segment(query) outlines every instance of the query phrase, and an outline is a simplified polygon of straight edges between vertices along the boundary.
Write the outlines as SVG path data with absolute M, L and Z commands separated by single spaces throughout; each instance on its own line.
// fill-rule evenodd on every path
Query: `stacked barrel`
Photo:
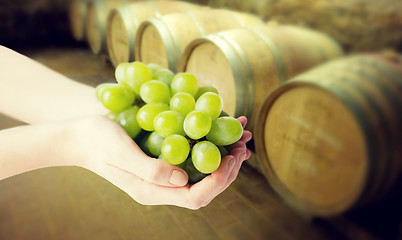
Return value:
M 72 0 L 70 11 L 72 32 L 77 40 L 87 40 L 93 52 L 97 54 L 106 54 L 114 67 L 123 62 L 140 61 L 147 64 L 155 63 L 174 72 L 189 72 L 196 76 L 200 85 L 210 85 L 216 88 L 223 100 L 224 111 L 233 117 L 245 116 L 249 119 L 247 128 L 253 132 L 256 162 L 254 166 L 265 175 L 268 181 L 282 198 L 296 209 L 312 215 L 329 216 L 340 214 L 353 208 L 366 205 L 385 198 L 399 191 L 402 172 L 402 57 L 394 52 L 346 55 L 340 45 L 329 36 L 312 29 L 270 22 L 248 13 L 221 9 L 215 9 L 182 1 Z
M 263 171 L 272 185 L 291 205 L 300 210 L 326 216 L 340 213 L 348 209 L 373 203 L 395 193 L 400 190 L 402 167 L 402 60 L 401 56 L 389 54 L 358 54 L 329 62 L 297 76 L 274 90 L 264 101 L 260 109 L 256 125 L 255 139 L 259 162 Z

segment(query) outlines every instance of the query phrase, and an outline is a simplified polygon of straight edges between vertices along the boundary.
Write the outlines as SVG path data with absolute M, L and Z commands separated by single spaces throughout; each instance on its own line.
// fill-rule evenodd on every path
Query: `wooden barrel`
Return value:
M 192 73 L 196 75 L 200 85 L 211 85 L 217 88 L 223 100 L 225 110 L 229 115 L 237 117 L 243 115 L 249 118 L 248 130 L 252 130 L 256 113 L 261 103 L 272 89 L 297 74 L 321 63 L 342 55 L 342 50 L 336 42 L 322 33 L 299 27 L 276 25 L 269 25 L 248 27 L 229 30 L 199 38 L 191 42 L 184 51 L 178 70 Z
M 135 60 L 134 47 L 137 29 L 141 23 L 155 16 L 160 16 L 171 13 L 184 11 L 188 11 L 194 8 L 200 8 L 201 6 L 180 1 L 146 1 L 142 2 L 134 3 L 119 7 L 111 11 L 107 21 L 107 49 L 111 60 L 115 68 L 119 63 L 126 62 L 130 62 Z
M 402 57 L 396 55 L 392 57 L 382 54 L 362 54 L 347 57 L 324 64 L 298 76 L 277 88 L 267 97 L 259 111 L 254 139 L 260 167 L 275 190 L 295 209 L 317 216 L 330 216 L 342 213 L 348 210 L 375 202 L 401 190 L 402 158 Z
M 80 41 L 84 40 L 85 36 L 85 22 L 87 7 L 87 1 L 89 0 L 70 0 L 69 5 L 69 10 L 68 10 L 70 26 L 72 34 L 75 40 Z
M 135 59 L 147 63 L 156 63 L 175 72 L 177 69 L 177 65 L 180 61 L 183 50 L 191 41 L 204 35 L 218 32 L 224 30 L 253 25 L 263 25 L 264 23 L 261 19 L 253 15 L 249 14 L 221 9 L 210 9 L 208 10 L 200 10 L 188 12 L 170 14 L 156 18 L 151 18 L 140 25 L 137 32 L 137 37 L 135 41 Z
M 131 2 L 140 1 L 138 0 L 88 0 L 87 6 L 86 27 L 86 31 L 88 43 L 93 53 L 98 54 L 106 52 L 106 24 L 108 16 L 111 10 L 117 7 L 126 5 Z

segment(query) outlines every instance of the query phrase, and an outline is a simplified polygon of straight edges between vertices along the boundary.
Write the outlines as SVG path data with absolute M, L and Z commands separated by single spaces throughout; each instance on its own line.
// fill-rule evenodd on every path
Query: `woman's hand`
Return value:
M 187 184 L 188 178 L 185 172 L 177 166 L 173 166 L 162 160 L 152 158 L 145 155 L 142 151 L 117 123 L 102 116 L 107 111 L 97 100 L 92 87 L 78 83 L 9 49 L 0 46 L 0 62 L 3 67 L 0 73 L 0 81 L 3 85 L 0 89 L 0 109 L 6 114 L 20 120 L 33 125 L 19 127 L 0 131 L 0 179 L 38 168 L 51 166 L 76 165 L 84 167 L 94 172 L 108 180 L 123 190 L 139 203 L 146 204 L 166 204 L 175 205 L 192 209 L 197 209 L 206 205 L 216 196 L 227 188 L 236 177 L 243 161 L 249 157 L 250 153 L 246 148 L 245 143 L 251 139 L 250 131 L 245 131 L 240 141 L 233 145 L 228 156 L 224 157 L 219 168 L 201 181 L 191 186 Z M 245 126 L 246 118 L 240 116 L 239 121 Z M 63 120 L 74 117 L 80 117 L 74 120 Z M 24 71 L 19 71 L 23 65 Z
M 187 185 L 188 177 L 184 170 L 176 166 L 170 165 L 166 161 L 149 157 L 145 154 L 117 123 L 101 116 L 83 118 L 72 122 L 72 130 L 68 135 L 68 143 L 73 144 L 69 148 L 74 157 L 78 160 L 78 164 L 90 170 L 103 177 L 121 189 L 138 202 L 145 205 L 174 205 L 192 209 L 197 209 L 206 205 L 215 197 L 227 188 L 236 178 L 243 161 L 249 158 L 250 154 L 245 145 L 251 138 L 251 133 L 245 130 L 241 139 L 230 148 L 230 155 L 223 158 L 219 168 L 201 181 L 193 185 Z M 244 127 L 247 121 L 246 117 L 240 117 L 239 120 Z

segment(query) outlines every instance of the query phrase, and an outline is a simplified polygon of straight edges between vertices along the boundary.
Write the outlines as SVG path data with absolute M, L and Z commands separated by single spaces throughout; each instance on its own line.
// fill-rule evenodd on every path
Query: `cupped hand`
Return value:
M 147 156 L 125 132 L 123 128 L 113 121 L 102 116 L 91 116 L 73 122 L 73 129 L 70 134 L 70 139 L 75 145 L 70 148 L 74 157 L 78 159 L 79 165 L 88 169 L 99 175 L 118 187 L 138 202 L 145 205 L 173 205 L 193 209 L 198 209 L 206 205 L 229 186 L 236 178 L 243 161 L 250 157 L 250 151 L 246 149 L 246 144 L 252 137 L 251 132 L 244 130 L 242 138 L 231 146 L 228 156 L 224 157 L 219 168 L 199 182 L 192 185 L 187 184 L 188 177 L 184 170 L 165 161 Z M 248 120 L 244 117 L 238 118 L 244 128 Z

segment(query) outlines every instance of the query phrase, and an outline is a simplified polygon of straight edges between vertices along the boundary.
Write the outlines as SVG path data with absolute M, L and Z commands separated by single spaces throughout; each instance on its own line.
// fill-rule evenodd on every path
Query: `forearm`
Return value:
M 54 166 L 77 165 L 81 165 L 78 158 L 72 152 L 74 149 L 69 148 L 69 144 L 71 137 L 71 129 L 69 124 L 51 123 L 53 124 L 45 124 L 29 125 L 1 130 L 0 133 L 0 180 L 11 176 L 38 168 Z
M 106 113 L 106 109 L 97 101 L 94 88 L 90 86 L 74 81 L 22 55 L 4 47 L 0 46 L 0 111 L 10 116 L 28 123 L 35 123 L 46 122 L 94 114 L 102 114 Z

